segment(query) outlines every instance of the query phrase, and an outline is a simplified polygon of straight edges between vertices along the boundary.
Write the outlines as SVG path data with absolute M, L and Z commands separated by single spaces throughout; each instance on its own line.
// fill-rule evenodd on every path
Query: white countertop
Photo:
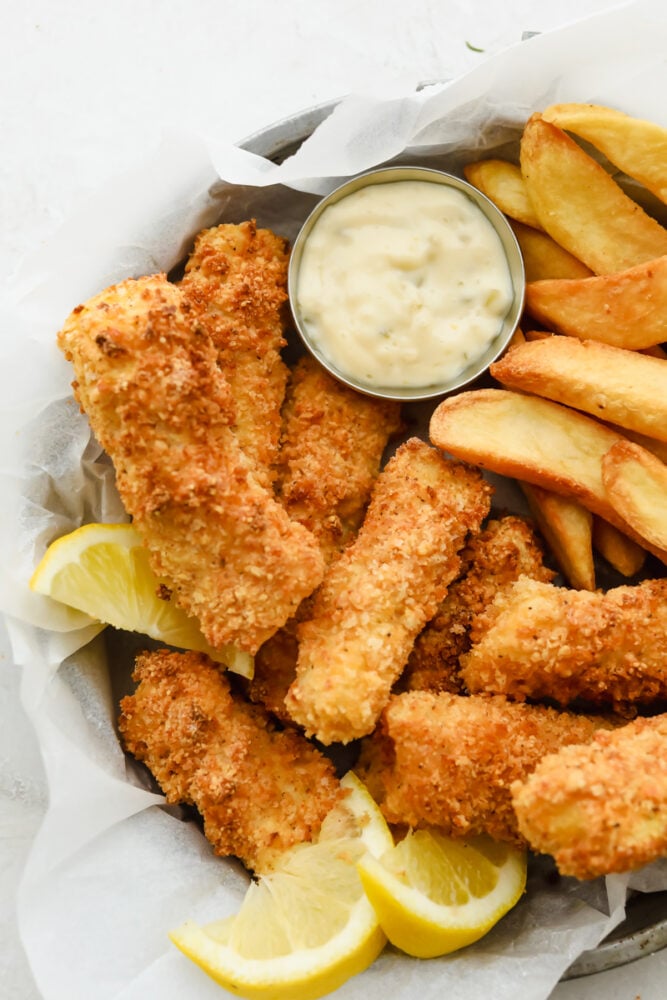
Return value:
M 10 275 L 22 257 L 45 243 L 80 200 L 156 147 L 163 130 L 174 127 L 236 141 L 261 127 L 310 105 L 405 76 L 419 81 L 457 76 L 502 48 L 519 40 L 523 31 L 544 31 L 612 5 L 600 0 L 459 0 L 282 0 L 253 0 L 224 4 L 219 0 L 119 0 L 104 4 L 87 0 L 27 0 L 4 4 L 0 42 L 0 219 L 0 273 Z M 12 727 L 11 743 L 0 722 L 0 757 L 10 778 L 0 785 L 0 981 L 3 1000 L 39 1000 L 21 949 L 15 923 L 13 898 L 23 862 L 44 807 L 45 793 L 38 752 L 28 724 Z M 667 951 L 619 970 L 557 987 L 556 1000 L 603 997 L 613 1000 L 657 1000 L 664 995 Z M 0 718 L 20 714 L 17 683 L 4 633 L 0 637 Z

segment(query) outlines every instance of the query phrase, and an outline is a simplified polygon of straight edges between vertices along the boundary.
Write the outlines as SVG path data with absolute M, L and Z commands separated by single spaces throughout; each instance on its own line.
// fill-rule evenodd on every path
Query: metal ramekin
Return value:
M 517 326 L 523 309 L 525 285 L 525 276 L 522 256 L 515 236 L 505 217 L 487 197 L 465 181 L 453 175 L 431 168 L 398 166 L 372 170 L 357 176 L 341 185 L 317 204 L 304 223 L 294 243 L 289 268 L 289 295 L 295 325 L 306 347 L 332 375 L 348 386 L 373 396 L 397 400 L 422 400 L 443 396 L 463 388 L 483 374 L 505 349 Z M 375 386 L 366 383 L 337 368 L 313 342 L 299 312 L 297 293 L 299 270 L 304 249 L 313 228 L 325 209 L 356 191 L 366 186 L 410 180 L 426 181 L 458 189 L 475 204 L 492 224 L 500 239 L 508 264 L 513 290 L 512 303 L 495 338 L 485 352 L 451 380 L 422 387 Z

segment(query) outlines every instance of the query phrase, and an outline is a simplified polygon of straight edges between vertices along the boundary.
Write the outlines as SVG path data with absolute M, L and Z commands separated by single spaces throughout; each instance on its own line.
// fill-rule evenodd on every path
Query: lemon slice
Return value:
M 387 942 L 363 890 L 355 864 L 364 853 L 382 854 L 390 848 L 393 840 L 382 815 L 362 783 L 351 772 L 341 780 L 349 795 L 326 817 L 318 841 L 288 850 L 279 868 L 251 884 L 239 912 L 232 917 L 203 927 L 189 921 L 169 935 L 176 946 L 220 984 L 237 996 L 270 1000 L 314 1000 L 336 989 L 350 977 L 368 967 Z
M 138 632 L 176 647 L 203 652 L 244 676 L 252 676 L 253 658 L 231 646 L 216 650 L 207 643 L 196 620 L 189 616 L 170 599 L 159 596 L 161 583 L 150 568 L 147 553 L 135 528 L 128 524 L 93 524 L 86 525 L 52 542 L 29 581 L 31 589 L 87 614 L 93 619 L 126 630 Z
M 526 853 L 483 836 L 466 840 L 453 840 L 433 829 L 413 831 L 378 859 L 368 854 L 358 862 L 358 870 L 367 895 L 375 909 L 382 928 L 390 941 L 404 952 L 419 958 L 434 957 L 454 951 L 479 939 L 506 913 L 514 906 L 524 891 L 526 879 Z

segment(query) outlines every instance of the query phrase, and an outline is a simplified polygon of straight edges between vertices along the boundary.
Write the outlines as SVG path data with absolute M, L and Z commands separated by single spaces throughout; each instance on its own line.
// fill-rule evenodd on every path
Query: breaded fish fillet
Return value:
M 285 391 L 287 368 L 281 358 L 286 316 L 288 251 L 287 242 L 267 229 L 258 229 L 253 220 L 236 225 L 227 224 L 202 231 L 197 237 L 180 286 L 217 349 L 219 363 L 229 384 L 235 404 L 234 429 L 242 449 L 254 464 L 256 476 L 263 485 L 271 486 L 275 473 L 281 426 L 280 411 Z
M 450 587 L 435 616 L 418 637 L 398 686 L 399 690 L 426 690 L 462 693 L 463 687 L 459 673 L 459 656 L 470 647 L 470 627 L 474 617 L 482 612 L 491 603 L 498 591 L 512 583 L 522 574 L 547 582 L 551 581 L 556 574 L 543 565 L 543 551 L 530 525 L 515 515 L 506 515 L 490 521 L 482 531 L 473 535 L 462 553 L 463 573 Z
M 509 788 L 512 782 L 526 777 L 546 754 L 569 744 L 590 742 L 597 729 L 607 725 L 604 719 L 579 716 L 545 707 L 512 703 L 501 697 L 472 696 L 416 691 L 393 696 L 382 715 L 377 732 L 365 742 L 357 772 L 378 799 L 388 822 L 412 826 L 435 825 L 454 838 L 485 833 L 498 840 L 523 843 L 513 810 Z
M 378 474 L 383 453 L 390 437 L 400 426 L 399 404 L 362 395 L 334 380 L 311 355 L 301 358 L 293 372 L 283 413 L 284 422 L 279 467 L 278 496 L 290 516 L 313 532 L 327 564 L 337 558 L 342 550 L 356 535 Z M 253 679 L 249 687 L 250 699 L 259 702 L 279 718 L 289 721 L 284 699 L 296 673 L 298 645 L 295 619 L 268 640 L 257 653 Z M 309 616 L 310 604 L 305 600 L 297 611 L 297 619 Z
M 491 606 L 473 623 L 471 650 L 461 658 L 462 678 L 470 691 L 500 693 L 519 700 L 549 698 L 565 705 L 578 699 L 623 710 L 633 704 L 649 703 L 667 696 L 667 579 L 648 580 L 636 586 L 621 586 L 606 593 L 568 590 L 524 577 L 498 595 Z
M 295 730 L 275 731 L 266 713 L 232 693 L 226 676 L 202 654 L 161 651 L 139 655 L 134 676 L 139 683 L 135 694 L 122 699 L 119 727 L 126 749 L 149 767 L 170 803 L 194 804 L 203 817 L 205 833 L 218 855 L 237 855 L 254 872 L 267 873 L 287 848 L 312 839 L 319 831 L 323 819 L 343 794 L 330 762 Z
M 296 680 L 289 689 L 285 704 L 293 719 L 324 743 L 348 742 L 371 732 L 396 680 L 406 662 L 417 634 L 434 613 L 460 568 L 459 553 L 470 530 L 477 530 L 489 510 L 491 489 L 476 470 L 444 459 L 439 452 L 414 437 L 401 446 L 378 477 L 364 523 L 355 541 L 328 570 L 314 599 L 311 617 L 298 627 L 299 649 Z
M 300 359 L 293 372 L 283 413 L 284 422 L 279 463 L 278 496 L 292 518 L 311 530 L 320 543 L 325 558 L 329 563 L 355 535 L 361 523 L 387 442 L 400 426 L 400 404 L 366 396 L 347 387 L 329 375 L 313 357 L 309 355 Z
M 545 757 L 526 781 L 514 783 L 511 790 L 520 830 L 535 850 L 553 855 L 562 874 L 587 879 L 610 873 L 634 870 L 667 854 L 667 715 L 638 719 L 615 732 L 599 732 L 589 745 L 568 747 Z
M 255 478 L 230 426 L 233 403 L 228 385 L 216 363 L 216 350 L 177 287 L 160 274 L 114 285 L 72 312 L 59 335 L 59 344 L 76 371 L 75 395 L 88 416 L 96 437 L 114 462 L 120 495 L 148 549 L 153 570 L 173 590 L 180 605 L 197 618 L 208 641 L 216 648 L 231 642 L 251 654 L 292 615 L 302 598 L 311 593 L 321 580 L 324 567 L 318 545 L 308 530 L 291 521 L 284 510 Z

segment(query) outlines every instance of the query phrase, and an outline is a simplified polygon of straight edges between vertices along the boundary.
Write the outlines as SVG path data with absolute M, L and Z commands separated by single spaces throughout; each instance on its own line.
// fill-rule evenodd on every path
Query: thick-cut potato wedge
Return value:
M 534 282 L 549 279 L 582 279 L 592 275 L 590 268 L 560 246 L 545 232 L 513 220 L 509 223 L 517 239 L 524 261 L 526 282 Z
M 636 443 L 620 439 L 602 459 L 602 476 L 610 501 L 617 512 L 636 533 L 652 546 L 667 548 L 667 466 Z
M 581 341 L 567 337 L 556 336 L 515 346 L 490 368 L 492 375 L 509 388 L 534 393 L 586 412 L 617 425 L 663 441 L 667 440 L 667 362 L 638 353 L 591 341 Z
M 530 510 L 562 573 L 574 589 L 595 590 L 595 570 L 592 546 L 592 535 L 593 515 L 577 501 L 526 483 L 520 483 Z
M 650 347 L 667 341 L 667 255 L 618 273 L 585 278 L 581 280 L 544 280 L 527 282 L 525 304 L 530 315 L 557 332 L 581 339 L 591 339 L 621 348 L 636 350 Z
M 489 159 L 470 164 L 464 167 L 464 175 L 467 181 L 489 198 L 505 215 L 535 229 L 541 229 L 542 225 L 536 215 L 531 203 L 521 171 L 518 165 L 499 159 Z
M 611 503 L 602 480 L 602 458 L 616 443 L 625 439 L 603 424 L 574 410 L 542 398 L 498 389 L 482 389 L 462 393 L 441 402 L 433 413 L 430 423 L 430 439 L 438 447 L 456 457 L 504 476 L 508 476 L 578 500 L 591 511 L 600 515 L 667 563 L 667 547 L 651 546 L 626 523 Z
M 542 112 L 542 117 L 562 129 L 572 132 L 590 143 L 607 157 L 611 163 L 644 185 L 667 204 L 667 129 L 651 122 L 633 117 L 615 109 L 592 104 L 565 103 L 552 105 Z
M 608 499 L 601 477 L 601 459 L 622 436 L 597 421 L 549 400 L 500 389 L 481 389 L 465 392 L 446 399 L 437 406 L 430 420 L 430 439 L 439 448 L 463 460 L 490 470 L 577 499 L 590 510 L 614 521 L 619 519 Z
M 608 522 L 596 516 L 593 519 L 593 546 L 604 559 L 623 576 L 632 577 L 640 571 L 646 558 L 646 551 L 638 544 Z
M 667 464 L 667 442 L 659 441 L 653 438 L 625 429 L 617 428 L 613 425 L 610 425 L 612 430 L 618 430 L 619 435 L 626 437 L 654 455 L 662 462 Z
M 521 168 L 533 207 L 544 229 L 562 246 L 598 274 L 612 273 L 633 267 L 667 253 L 667 231 L 630 199 L 604 169 L 563 131 L 534 114 L 525 127 L 521 141 Z

